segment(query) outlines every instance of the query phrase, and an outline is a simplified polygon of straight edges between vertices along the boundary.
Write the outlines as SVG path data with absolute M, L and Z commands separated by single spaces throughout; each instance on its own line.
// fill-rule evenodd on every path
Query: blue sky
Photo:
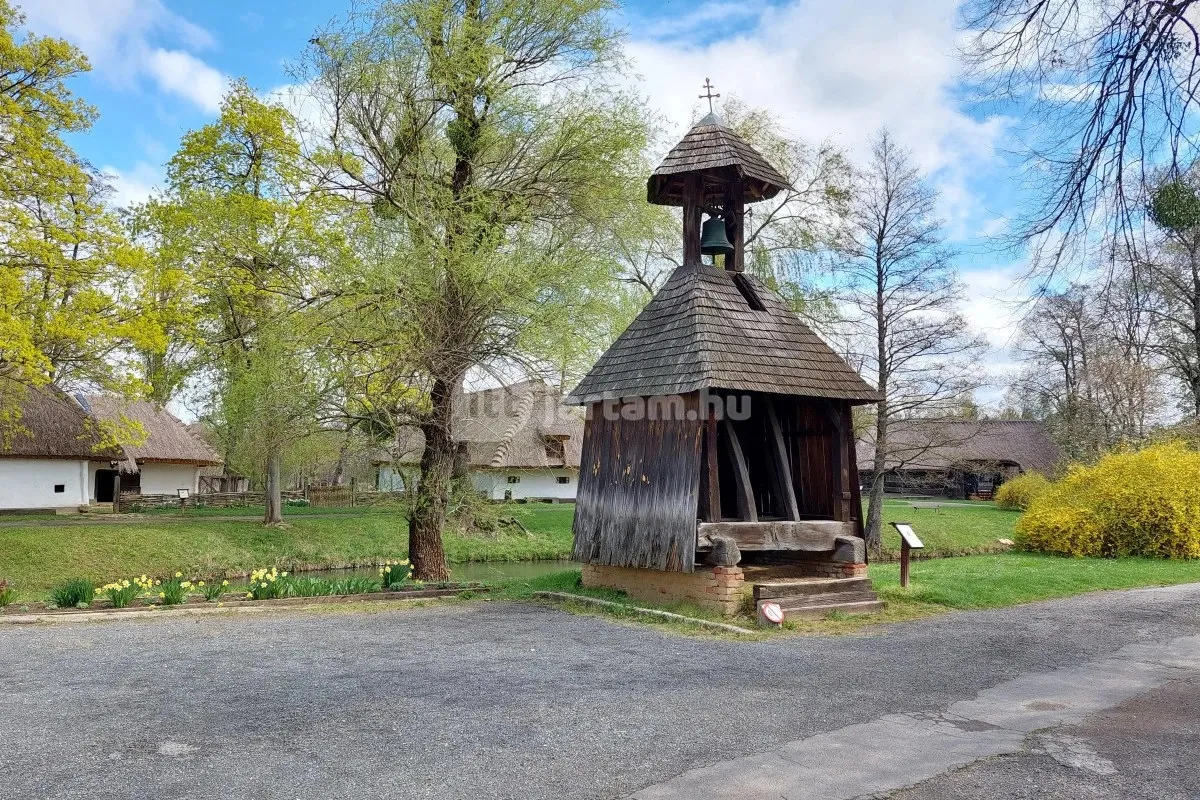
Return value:
M 705 77 L 711 77 L 719 90 L 774 111 L 792 132 L 813 141 L 830 139 L 853 155 L 861 155 L 871 134 L 883 124 L 911 151 L 942 192 L 942 211 L 951 240 L 963 250 L 959 267 L 971 290 L 963 310 L 998 349 L 1010 342 L 1015 316 L 1011 303 L 1021 292 L 1012 285 L 1022 266 L 986 247 L 986 236 L 1001 232 L 1022 198 L 1008 158 L 1018 121 L 970 103 L 970 92 L 958 81 L 956 0 L 758 0 L 693 2 L 637 0 L 621 10 L 630 34 L 627 49 L 648 99 L 682 134 L 699 103 L 697 95 Z M 161 179 L 163 166 L 185 131 L 210 121 L 228 79 L 242 76 L 261 91 L 289 84 L 288 62 L 300 53 L 315 30 L 347 10 L 347 0 L 18 0 L 33 31 L 67 38 L 86 51 L 95 69 L 73 87 L 101 112 L 94 129 L 73 142 L 80 153 L 112 175 L 122 203 L 143 198 Z M 1006 360 L 999 349 L 992 361 L 999 366 Z

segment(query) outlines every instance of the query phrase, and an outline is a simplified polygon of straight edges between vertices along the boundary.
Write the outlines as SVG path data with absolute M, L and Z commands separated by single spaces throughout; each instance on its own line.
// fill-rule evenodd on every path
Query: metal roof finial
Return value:
M 706 94 L 700 95 L 699 98 L 708 100 L 710 115 L 714 113 L 713 105 L 712 100 L 721 96 L 719 93 L 713 93 L 711 89 L 715 88 L 711 83 L 709 78 L 706 77 L 704 87 L 706 90 Z

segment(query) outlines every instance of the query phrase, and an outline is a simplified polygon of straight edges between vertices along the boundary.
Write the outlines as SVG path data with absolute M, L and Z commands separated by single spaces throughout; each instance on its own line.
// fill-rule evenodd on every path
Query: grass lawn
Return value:
M 870 577 L 881 598 L 887 601 L 887 607 L 881 615 L 785 623 L 787 633 L 840 634 L 853 633 L 871 625 L 912 620 L 953 609 L 982 609 L 1002 607 L 1101 590 L 1112 590 L 1200 582 L 1200 561 L 1074 559 L 1031 554 L 1001 553 L 920 562 L 913 565 L 911 587 L 906 591 L 899 587 L 898 564 L 877 564 L 870 567 Z M 580 571 L 574 568 L 528 580 L 507 580 L 496 586 L 491 598 L 529 599 L 535 591 L 555 591 L 594 597 L 634 606 L 657 608 L 703 619 L 720 620 L 751 628 L 756 624 L 751 617 L 724 618 L 686 603 L 655 604 L 631 599 L 616 591 L 580 587 Z M 725 636 L 649 617 L 567 604 L 570 610 L 648 623 L 694 635 Z M 778 633 L 764 631 L 759 638 L 770 638 Z
M 892 603 L 905 604 L 918 603 L 956 609 L 979 609 L 1000 607 L 1094 591 L 1200 582 L 1200 561 L 1180 561 L 1135 558 L 1119 559 L 1077 559 L 1029 553 L 1007 553 L 913 562 L 909 590 L 899 588 L 899 568 L 897 564 L 875 564 L 870 567 L 872 582 L 882 598 Z
M 157 520 L 152 517 L 138 523 L 95 523 L 29 527 L 0 527 L 0 578 L 7 578 L 23 600 L 41 599 L 51 587 L 77 576 L 100 582 L 143 574 L 166 575 L 178 570 L 195 577 L 220 575 L 224 570 L 244 571 L 263 566 L 312 566 L 375 561 L 387 558 L 404 558 L 407 554 L 407 523 L 400 513 L 369 510 L 361 514 L 319 518 L 291 517 L 282 528 L 265 528 L 258 523 L 215 519 Z M 449 561 L 456 563 L 475 561 L 513 561 L 565 558 L 571 553 L 571 506 L 517 504 L 503 512 L 520 520 L 529 533 L 510 527 L 494 535 L 465 536 L 448 532 L 444 540 Z
M 906 502 L 888 500 L 883 505 L 883 542 L 885 556 L 895 556 L 899 554 L 900 538 L 890 522 L 910 522 L 925 545 L 925 555 L 957 555 L 1003 551 L 1006 547 L 998 543 L 998 539 L 1013 539 L 1014 526 L 1021 513 L 999 509 L 989 502 L 973 503 L 943 507 L 937 510 L 912 508 Z

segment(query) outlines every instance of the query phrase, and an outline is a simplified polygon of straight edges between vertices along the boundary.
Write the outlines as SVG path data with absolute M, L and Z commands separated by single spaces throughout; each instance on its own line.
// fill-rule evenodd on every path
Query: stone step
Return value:
M 871 583 L 869 577 L 858 577 L 856 578 L 811 578 L 783 581 L 767 581 L 754 583 L 753 593 L 755 600 L 788 598 L 807 595 L 824 594 L 835 592 L 851 592 L 871 590 Z
M 884 602 L 876 600 L 843 603 L 834 603 L 806 606 L 799 608 L 784 608 L 785 620 L 812 620 L 823 619 L 833 612 L 839 612 L 850 615 L 857 615 L 878 613 L 883 610 Z

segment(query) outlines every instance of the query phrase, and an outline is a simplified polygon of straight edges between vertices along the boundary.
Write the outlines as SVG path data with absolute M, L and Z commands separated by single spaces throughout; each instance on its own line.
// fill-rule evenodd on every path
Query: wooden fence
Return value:
M 148 494 L 122 493 L 120 500 L 120 512 L 132 512 L 149 509 L 174 508 L 265 506 L 265 492 L 210 492 L 201 494 L 193 494 L 182 501 L 174 494 Z M 398 505 L 407 501 L 405 492 L 358 491 L 352 487 L 309 487 L 304 490 L 285 491 L 281 493 L 285 506 L 290 501 L 305 501 L 312 506 L 328 508 L 341 507 L 367 507 L 385 505 Z

